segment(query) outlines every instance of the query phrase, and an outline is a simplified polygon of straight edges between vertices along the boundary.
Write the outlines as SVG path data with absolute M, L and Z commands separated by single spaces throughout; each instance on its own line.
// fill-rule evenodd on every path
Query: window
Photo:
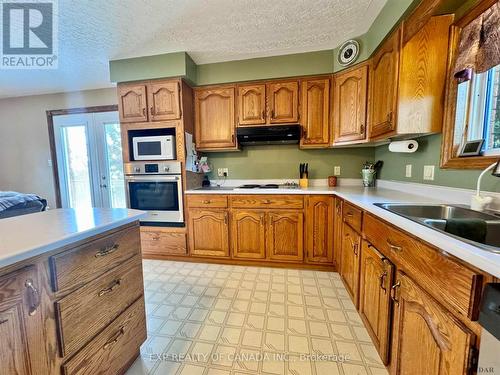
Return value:
M 464 142 L 482 139 L 484 140 L 482 151 L 484 155 L 500 155 L 500 65 L 498 65 L 483 73 L 473 75 L 472 79 L 459 84 L 457 94 L 457 104 L 455 116 L 455 123 L 454 144 L 462 146 Z M 457 151 L 461 150 L 460 146 Z

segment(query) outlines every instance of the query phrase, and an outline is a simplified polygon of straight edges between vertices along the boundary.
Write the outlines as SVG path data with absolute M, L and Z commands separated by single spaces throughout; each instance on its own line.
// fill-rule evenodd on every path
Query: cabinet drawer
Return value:
M 202 208 L 206 207 L 217 208 L 227 208 L 228 204 L 227 203 L 227 196 L 215 195 L 187 195 L 187 201 L 188 207 L 197 207 Z
M 129 261 L 103 275 L 55 303 L 58 328 L 62 357 L 73 353 L 85 344 L 143 294 L 143 284 L 141 260 L 139 255 Z
M 139 226 L 132 226 L 84 245 L 80 246 L 50 257 L 49 261 L 50 265 L 53 291 L 57 291 L 71 288 L 82 285 L 89 281 L 94 279 L 108 270 L 118 265 L 136 254 L 140 254 L 140 237 Z
M 187 254 L 187 244 L 186 233 L 184 228 L 180 230 L 175 228 L 163 229 L 145 229 L 141 226 L 141 242 L 142 252 L 145 254 L 149 254 L 160 255 L 165 254 L 183 255 Z
M 116 374 L 123 373 L 125 369 L 136 356 L 139 350 L 140 346 L 146 339 L 145 306 L 143 296 L 135 302 L 92 341 L 72 358 L 62 366 L 64 375 L 77 375 Z
M 478 298 L 476 298 L 477 289 L 481 282 L 482 275 L 455 261 L 439 250 L 431 247 L 421 241 L 410 236 L 394 228 L 371 215 L 367 214 L 364 219 L 364 233 L 367 239 L 381 252 L 390 259 L 422 286 L 439 301 L 446 301 L 449 305 L 462 314 L 474 319 L 473 315 Z
M 363 211 L 360 209 L 344 201 L 343 206 L 343 221 L 350 225 L 355 231 L 361 232 L 362 222 Z
M 304 205 L 303 200 L 303 196 L 287 195 L 236 195 L 230 197 L 231 207 L 236 208 L 265 208 L 302 209 Z

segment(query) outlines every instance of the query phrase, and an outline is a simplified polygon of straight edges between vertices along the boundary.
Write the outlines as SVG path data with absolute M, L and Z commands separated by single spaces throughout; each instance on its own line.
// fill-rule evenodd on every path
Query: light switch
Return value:
M 406 170 L 405 175 L 407 178 L 411 178 L 412 176 L 412 165 L 410 164 L 408 165 L 406 165 Z
M 425 167 L 424 165 L 423 179 L 426 180 L 430 180 L 430 181 L 434 180 L 435 165 L 427 165 Z
M 339 176 L 341 173 L 341 167 L 339 166 L 335 166 L 334 169 L 334 174 L 335 176 Z

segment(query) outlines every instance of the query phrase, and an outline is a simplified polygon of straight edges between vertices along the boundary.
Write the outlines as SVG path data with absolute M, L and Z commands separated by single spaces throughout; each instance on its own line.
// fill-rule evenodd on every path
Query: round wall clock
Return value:
M 345 66 L 349 65 L 355 61 L 359 55 L 360 50 L 359 43 L 355 40 L 348 40 L 341 45 L 339 51 L 337 58 L 340 65 Z

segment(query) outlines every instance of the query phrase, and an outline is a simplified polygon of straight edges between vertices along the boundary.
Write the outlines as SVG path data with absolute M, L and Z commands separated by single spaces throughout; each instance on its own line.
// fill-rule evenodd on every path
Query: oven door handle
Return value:
M 125 176 L 125 180 L 128 182 L 156 182 L 171 181 L 175 182 L 180 181 L 180 176 L 166 176 L 152 175 L 150 176 L 143 176 L 139 177 L 131 176 Z

